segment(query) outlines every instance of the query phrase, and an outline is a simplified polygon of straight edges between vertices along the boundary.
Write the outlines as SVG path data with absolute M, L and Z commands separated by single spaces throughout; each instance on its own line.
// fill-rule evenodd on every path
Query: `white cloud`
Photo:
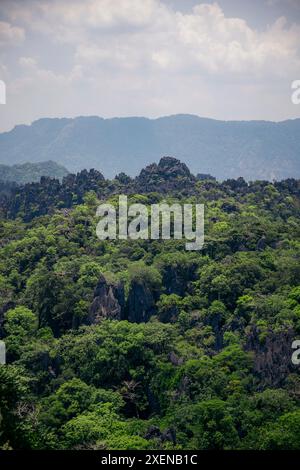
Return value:
M 271 73 L 270 64 L 275 64 L 271 72 L 277 74 L 276 65 L 280 61 L 288 59 L 290 67 L 299 67 L 299 57 L 296 52 L 300 36 L 300 27 L 294 25 L 289 28 L 285 28 L 286 24 L 284 18 L 280 18 L 276 23 L 261 33 L 251 29 L 243 19 L 235 18 L 227 18 L 217 4 L 207 5 L 203 4 L 195 7 L 192 14 L 185 15 L 180 13 L 177 14 L 180 40 L 185 46 L 185 50 L 190 58 L 209 71 L 223 73 L 227 72 L 256 74 L 262 72 L 265 65 L 266 67 L 265 73 Z
M 20 65 L 27 68 L 36 68 L 37 63 L 35 59 L 31 57 L 20 57 L 19 62 Z
M 0 21 L 0 46 L 10 45 L 14 45 L 19 43 L 23 41 L 25 36 L 25 33 L 23 29 L 19 27 L 13 26 L 9 23 L 8 22 Z
M 70 2 L 65 0 L 26 3 L 22 4 L 19 9 L 13 8 L 10 13 L 12 18 L 27 23 L 27 27 L 49 36 L 49 40 L 68 43 L 74 50 L 74 60 L 87 62 L 119 64 L 120 68 L 136 68 L 154 65 L 164 68 L 168 66 L 217 73 L 249 73 L 250 75 L 265 72 L 270 73 L 270 67 L 273 63 L 272 73 L 280 72 L 280 61 L 291 68 L 299 66 L 299 51 L 300 25 L 287 26 L 285 18 L 279 19 L 262 33 L 251 28 L 244 19 L 226 17 L 218 3 L 196 5 L 191 12 L 186 14 L 174 11 L 158 0 L 91 0 Z M 10 27 L 17 35 L 18 27 Z
M 163 6 L 155 0 L 120 0 L 116 1 L 106 0 L 89 0 L 86 2 L 73 2 L 71 8 L 69 2 L 56 2 L 46 3 L 40 7 L 46 15 L 56 19 L 70 26 L 80 26 L 85 25 L 97 28 L 114 27 L 118 25 L 127 25 L 131 26 L 144 27 L 152 21 L 159 10 L 163 10 Z
M 35 0 L 23 2 L 16 0 L 7 3 L 5 8 L 6 22 L 0 23 L 0 45 L 2 36 L 6 37 L 6 56 L 19 36 L 19 41 L 23 40 L 26 30 L 26 42 L 22 45 L 14 66 L 9 63 L 11 81 L 10 89 L 23 99 L 22 111 L 16 107 L 15 114 L 36 117 L 39 101 L 43 113 L 56 115 L 71 114 L 85 114 L 124 115 L 133 114 L 156 115 L 175 112 L 190 112 L 222 118 L 236 118 L 281 116 L 290 111 L 290 83 L 297 78 L 300 67 L 300 24 L 290 24 L 283 17 L 266 27 L 264 31 L 255 30 L 242 18 L 228 17 L 217 3 L 210 4 L 200 3 L 187 13 L 179 12 L 168 7 L 160 0 L 78 0 Z M 37 104 L 33 111 L 29 104 L 33 101 Z M 276 99 L 276 106 L 268 107 Z

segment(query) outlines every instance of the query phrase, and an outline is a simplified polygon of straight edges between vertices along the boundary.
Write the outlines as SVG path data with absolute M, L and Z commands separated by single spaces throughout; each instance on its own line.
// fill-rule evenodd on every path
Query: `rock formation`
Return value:
M 120 320 L 124 319 L 124 309 L 125 303 L 124 288 L 122 284 L 118 282 L 116 283 L 108 282 L 102 274 L 95 289 L 94 298 L 90 308 L 89 317 L 89 322 L 92 324 L 98 323 L 102 319 L 111 319 Z
M 146 284 L 133 281 L 131 285 L 128 297 L 127 304 L 127 317 L 129 321 L 139 323 L 148 321 L 152 315 L 156 314 L 156 309 L 155 302 L 156 300 L 152 291 Z

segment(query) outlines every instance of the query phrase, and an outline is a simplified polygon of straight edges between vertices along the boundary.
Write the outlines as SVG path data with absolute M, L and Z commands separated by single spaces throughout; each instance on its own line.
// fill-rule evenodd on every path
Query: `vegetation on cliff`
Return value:
M 7 365 L 0 367 L 0 448 L 67 449 L 297 449 L 300 445 L 300 386 L 299 367 L 292 364 L 292 342 L 300 333 L 300 181 L 292 179 L 272 183 L 265 181 L 247 183 L 241 178 L 218 183 L 211 178 L 194 177 L 178 160 L 165 158 L 157 165 L 150 165 L 134 180 L 122 173 L 110 181 L 94 170 L 66 176 L 62 182 L 48 178 L 19 187 L 3 186 L 0 195 L 0 333 L 7 346 Z M 115 203 L 119 193 L 126 193 L 130 201 L 150 204 L 161 201 L 205 204 L 205 246 L 201 252 L 186 252 L 184 240 L 132 240 L 100 241 L 96 236 L 96 206 L 103 200 Z

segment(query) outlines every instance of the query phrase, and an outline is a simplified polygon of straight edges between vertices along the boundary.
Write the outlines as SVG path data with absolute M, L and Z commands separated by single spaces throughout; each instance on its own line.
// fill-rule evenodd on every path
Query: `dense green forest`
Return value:
M 300 367 L 292 364 L 292 343 L 300 334 L 300 181 L 291 179 L 278 182 L 258 181 L 247 183 L 243 178 L 218 182 L 207 175 L 193 176 L 185 165 L 174 159 L 164 157 L 159 163 L 148 166 L 134 179 L 122 173 L 112 180 L 105 180 L 101 173 L 91 170 L 67 176 L 61 181 L 43 177 L 40 182 L 17 187 L 2 183 L 0 195 L 0 335 L 7 347 L 7 364 L 0 367 L 0 449 L 300 449 Z M 160 201 L 205 204 L 205 244 L 203 251 L 187 252 L 183 240 L 99 240 L 96 236 L 96 208 L 101 200 L 116 204 L 118 194 L 127 194 L 130 201 L 149 205 Z

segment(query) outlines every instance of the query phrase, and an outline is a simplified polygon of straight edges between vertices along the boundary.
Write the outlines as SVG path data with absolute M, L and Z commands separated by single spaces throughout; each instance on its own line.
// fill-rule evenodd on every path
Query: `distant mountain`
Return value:
M 46 162 L 31 163 L 17 164 L 12 166 L 4 165 L 0 164 L 0 180 L 5 181 L 12 181 L 17 183 L 22 184 L 30 182 L 35 182 L 40 180 L 41 176 L 49 176 L 49 177 L 61 179 L 68 174 L 68 171 L 62 166 L 53 161 L 44 161 Z
M 221 121 L 203 118 L 191 115 L 175 115 L 156 119 L 150 119 L 139 117 L 104 119 L 99 117 L 86 117 L 54 119 L 40 119 L 29 126 L 21 125 L 8 132 L 0 134 L 0 161 L 7 164 L 53 160 L 65 166 L 71 171 L 77 171 L 86 168 L 94 168 L 101 171 L 107 177 L 113 177 L 116 173 L 124 172 L 132 176 L 137 174 L 140 168 L 151 162 L 159 160 L 161 156 L 171 155 L 185 162 L 193 173 L 209 173 L 220 179 L 242 177 L 249 179 L 281 179 L 291 177 L 300 178 L 300 119 L 290 120 L 277 123 L 264 121 Z

